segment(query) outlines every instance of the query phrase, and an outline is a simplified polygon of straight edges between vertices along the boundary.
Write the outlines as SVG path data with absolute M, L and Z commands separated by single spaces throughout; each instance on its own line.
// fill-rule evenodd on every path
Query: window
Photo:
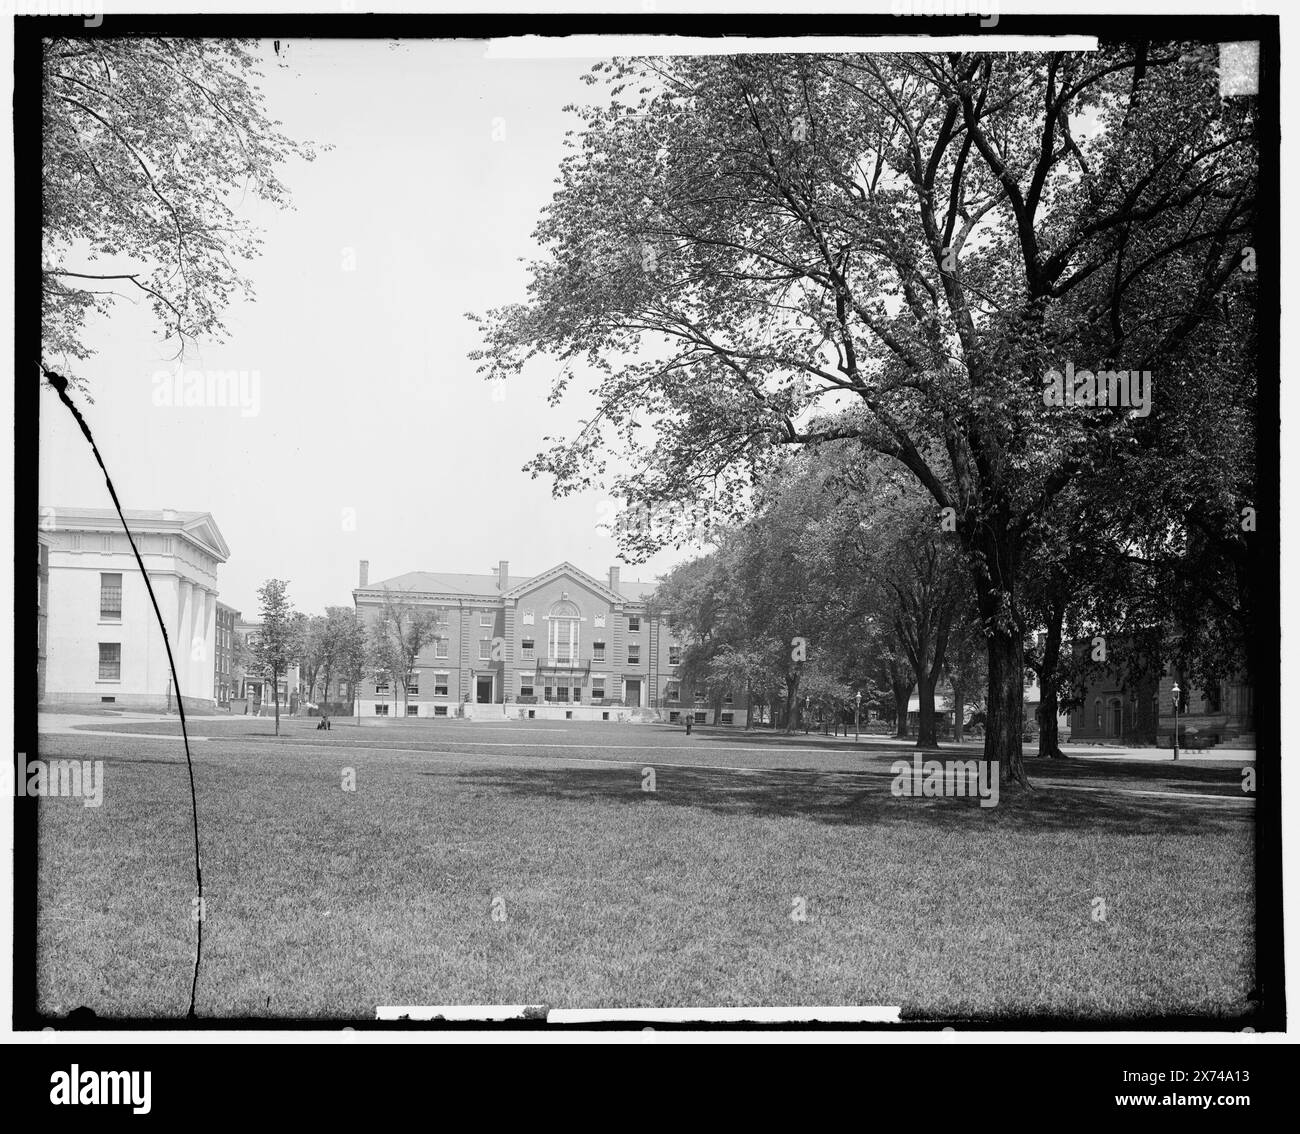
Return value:
M 549 618 L 549 655 L 554 661 L 565 663 L 576 661 L 578 656 L 580 616 L 579 608 L 572 602 L 562 599 L 551 607 Z
M 101 581 L 100 608 L 100 617 L 106 619 L 120 619 L 122 608 L 121 604 L 122 594 L 122 575 L 118 573 L 102 573 L 100 577 Z
M 388 716 L 390 706 L 386 703 L 377 703 L 374 707 L 374 713 L 378 716 Z
M 605 661 L 605 641 L 593 641 L 593 660 L 601 662 Z
M 1102 719 L 1101 698 L 1096 698 L 1094 702 L 1095 718 L 1095 727 L 1099 732 L 1102 727 Z
M 678 703 L 680 698 L 679 686 L 674 683 L 669 683 L 666 688 L 666 698 L 669 703 Z
M 627 660 L 628 664 L 633 666 L 638 665 L 640 660 L 639 655 L 639 644 L 630 643 L 628 647 L 628 656 Z
M 628 615 L 628 628 L 629 632 L 640 632 L 640 616 L 634 615 Z
M 520 692 L 520 697 L 534 697 L 534 687 L 532 683 L 532 678 L 521 679 Z
M 675 666 L 681 664 L 681 646 L 677 644 L 672 644 L 669 648 L 669 664 Z
M 670 711 L 669 716 L 670 723 L 679 721 L 681 715 L 679 711 Z
M 387 677 L 377 677 L 375 680 L 375 691 L 377 695 L 382 694 L 388 694 L 390 691 L 389 681 Z
M 109 680 L 116 681 L 120 680 L 121 666 L 121 643 L 98 643 L 99 663 L 98 670 L 99 680 Z
M 493 613 L 489 612 L 480 612 L 480 627 L 486 627 L 490 628 L 494 626 L 495 622 L 495 617 Z
M 569 698 L 569 687 L 562 685 L 556 686 L 556 700 L 560 702 L 568 702 Z
M 524 609 L 522 616 L 522 624 L 530 626 L 535 624 L 535 618 L 534 611 L 530 609 Z
M 535 639 L 531 637 L 527 637 L 522 640 L 522 658 L 532 660 L 535 656 Z
M 722 724 L 727 725 L 733 724 L 734 720 L 734 714 L 730 712 L 723 712 L 720 719 Z
M 705 698 L 703 691 L 696 691 L 694 694 L 694 699 L 695 703 L 705 703 Z
M 440 696 L 444 697 L 448 696 L 448 686 L 449 674 L 445 673 L 435 673 L 434 678 L 434 697 Z
M 407 705 L 406 710 L 406 716 L 419 716 L 419 707 L 417 703 L 416 705 Z
M 554 699 L 554 690 L 552 686 L 544 686 L 544 699 L 547 703 Z
M 581 700 L 581 688 L 579 685 L 575 684 L 572 691 L 572 698 L 574 703 L 579 703 Z
M 445 717 L 448 715 L 448 707 L 445 705 L 436 705 L 434 708 L 434 716 Z
M 707 721 L 707 712 L 696 711 L 694 714 L 694 723 L 701 724 L 705 724 Z
M 448 656 L 448 642 L 446 638 L 437 638 L 435 645 L 435 657 L 441 659 L 446 659 Z
M 491 660 L 492 639 L 480 639 L 479 646 L 479 660 Z
M 592 697 L 595 699 L 603 699 L 605 695 L 605 678 L 599 678 L 592 681 Z
M 729 705 L 733 703 L 734 699 L 732 692 L 728 691 L 724 698 L 724 703 Z
M 419 691 L 420 674 L 414 672 L 408 680 L 407 691 L 407 696 L 419 696 Z

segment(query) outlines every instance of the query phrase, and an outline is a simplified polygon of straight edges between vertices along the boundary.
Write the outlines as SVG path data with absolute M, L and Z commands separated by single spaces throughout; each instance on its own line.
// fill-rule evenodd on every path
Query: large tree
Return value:
M 613 487 L 637 505 L 705 496 L 723 510 L 744 511 L 751 475 L 779 448 L 845 437 L 899 462 L 951 520 L 971 570 L 988 655 L 986 758 L 1002 762 L 1007 779 L 1026 782 L 1021 760 L 1025 619 L 1018 596 L 1034 525 L 1052 513 L 1058 495 L 1078 479 L 1111 475 L 1111 455 L 1139 438 L 1158 442 L 1160 417 L 1211 395 L 1217 377 L 1185 367 L 1176 383 L 1165 377 L 1215 340 L 1217 299 L 1232 282 L 1252 237 L 1258 130 L 1250 98 L 1223 113 L 1213 44 L 1101 42 L 1097 51 L 642 59 L 596 65 L 612 85 L 607 103 L 587 108 L 536 234 L 546 254 L 532 266 L 528 302 L 492 311 L 483 321 L 482 371 L 494 379 L 517 374 L 537 353 L 565 360 L 554 394 L 560 398 L 580 364 L 596 375 L 598 409 L 574 440 L 563 439 L 529 466 L 554 475 L 558 492 L 584 485 L 606 466 L 611 440 L 629 461 Z M 1155 398 L 1145 418 L 1129 407 L 1049 406 L 1043 378 L 1063 367 L 1155 371 Z
M 376 664 L 402 686 L 404 715 L 409 702 L 409 691 L 420 653 L 437 635 L 438 619 L 434 611 L 402 600 L 386 591 L 378 619 L 371 626 L 372 653 Z M 396 705 L 396 691 L 394 687 L 394 709 Z
M 248 195 L 285 207 L 289 196 L 276 171 L 288 157 L 314 158 L 312 149 L 285 136 L 265 111 L 259 80 L 257 44 L 251 40 L 127 36 L 54 38 L 44 42 L 42 108 L 42 363 L 85 389 L 77 364 L 92 354 L 84 332 L 90 312 L 108 313 L 119 299 L 149 302 L 162 334 L 177 358 L 194 339 L 221 339 L 223 313 L 234 296 L 252 294 L 240 264 L 259 253 L 260 238 L 240 208 Z
M 364 629 L 359 623 L 354 609 L 347 607 L 327 607 L 318 629 L 318 673 L 321 684 L 321 713 L 328 716 L 331 684 L 338 678 L 352 683 L 354 670 L 359 674 L 364 665 L 365 645 Z
M 278 696 L 278 680 L 300 656 L 302 624 L 288 597 L 287 580 L 268 579 L 258 590 L 260 625 L 253 652 L 261 673 L 269 677 L 272 698 L 275 706 L 275 724 L 277 737 L 280 730 L 280 704 Z

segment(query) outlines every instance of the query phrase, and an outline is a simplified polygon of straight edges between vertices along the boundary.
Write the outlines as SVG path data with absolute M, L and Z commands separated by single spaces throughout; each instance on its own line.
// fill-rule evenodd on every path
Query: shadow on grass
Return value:
M 1108 790 L 1084 793 L 1044 785 L 1031 792 L 1016 789 L 1004 790 L 996 807 L 983 808 L 975 798 L 895 798 L 888 770 L 847 776 L 796 769 L 739 773 L 708 769 L 672 767 L 657 768 L 655 792 L 643 792 L 640 765 L 631 764 L 625 769 L 488 768 L 455 773 L 463 787 L 501 791 L 523 797 L 579 802 L 595 801 L 643 806 L 649 803 L 703 809 L 722 816 L 805 819 L 838 826 L 880 826 L 924 824 L 948 830 L 1002 828 L 1012 831 L 1076 831 L 1088 833 L 1198 835 L 1250 830 L 1254 810 L 1238 801 L 1135 796 Z

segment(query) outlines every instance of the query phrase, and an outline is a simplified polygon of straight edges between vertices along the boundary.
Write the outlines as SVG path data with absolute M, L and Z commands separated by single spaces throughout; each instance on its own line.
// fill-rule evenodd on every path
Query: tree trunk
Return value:
M 919 720 L 917 736 L 917 747 L 928 747 L 933 748 L 938 746 L 935 722 L 935 678 L 923 672 L 918 677 L 917 683 L 919 707 Z
M 1040 758 L 1065 758 L 1059 747 L 1058 723 L 1057 719 L 1059 696 L 1058 692 L 1057 671 L 1060 655 L 1065 602 L 1061 600 L 1053 605 L 1046 632 L 1041 670 L 1039 676 L 1040 688 L 1038 754 Z
M 1004 781 L 1029 786 L 1022 759 L 1024 657 L 1022 641 L 1016 632 L 998 631 L 988 637 L 988 659 L 989 681 L 987 704 L 984 759 L 1000 764 L 1000 774 Z
M 1038 756 L 1041 758 L 1062 759 L 1066 756 L 1059 748 L 1058 715 L 1058 694 L 1055 674 L 1045 668 L 1044 673 L 1040 679 L 1040 686 Z
M 905 738 L 909 735 L 908 730 L 907 716 L 908 702 L 909 698 L 907 693 L 899 694 L 896 689 L 894 694 L 896 721 L 896 730 L 894 734 L 896 738 Z
M 953 733 L 954 742 L 958 744 L 962 743 L 964 738 L 964 688 L 960 682 L 952 682 L 954 714 Z
M 280 733 L 280 711 L 278 696 L 278 671 L 273 669 L 272 676 L 272 695 L 275 708 L 275 734 L 277 737 Z

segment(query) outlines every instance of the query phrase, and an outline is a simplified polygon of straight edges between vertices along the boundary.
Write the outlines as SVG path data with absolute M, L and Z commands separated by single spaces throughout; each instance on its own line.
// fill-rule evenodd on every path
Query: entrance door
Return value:
M 641 683 L 639 679 L 627 679 L 625 682 L 625 702 L 628 706 L 635 707 L 640 707 L 641 703 Z
M 476 699 L 478 703 L 486 704 L 492 702 L 492 695 L 493 679 L 490 677 L 478 677 L 476 680 L 477 688 Z
M 1109 735 L 1113 737 L 1118 737 L 1122 736 L 1122 705 L 1119 699 L 1112 699 L 1110 703 L 1110 728 Z

